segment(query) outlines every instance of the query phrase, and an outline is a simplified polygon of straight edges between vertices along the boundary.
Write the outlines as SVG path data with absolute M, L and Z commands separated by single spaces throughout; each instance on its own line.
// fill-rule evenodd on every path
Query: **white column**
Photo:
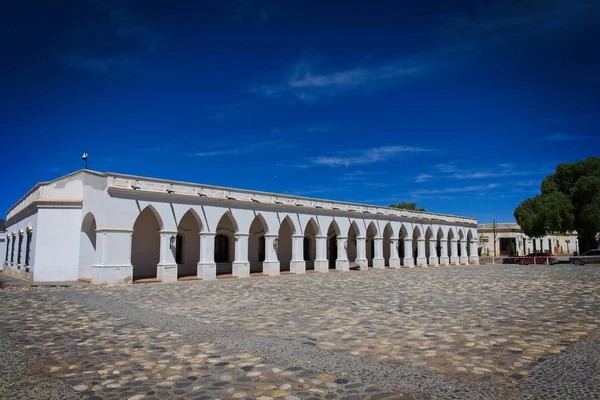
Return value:
M 297 274 L 304 274 L 306 271 L 306 264 L 303 255 L 304 235 L 292 235 L 292 259 L 290 263 L 290 272 L 293 272 Z
M 406 267 L 414 267 L 413 249 L 412 246 L 412 239 L 404 239 L 404 254 L 403 265 Z
M 468 263 L 468 257 L 467 252 L 466 239 L 462 239 L 460 242 L 460 250 L 461 248 L 460 255 L 460 264 L 465 265 L 469 264 Z
M 450 264 L 454 265 L 458 265 L 459 263 L 458 251 L 457 246 L 457 239 L 452 239 L 450 240 L 451 248 Z
M 314 265 L 314 271 L 326 272 L 328 271 L 327 248 L 327 236 L 316 236 L 316 257 Z
M 478 240 L 473 238 L 470 244 L 470 251 L 469 262 L 472 264 L 477 265 L 479 264 L 478 247 Z
M 425 248 L 425 240 L 424 238 L 421 238 L 417 239 L 417 244 L 418 248 L 417 259 L 416 261 L 418 266 L 427 266 L 427 260 Z
M 368 267 L 368 261 L 366 258 L 366 238 L 364 237 L 356 237 L 356 246 L 357 256 L 355 262 L 360 268 L 362 270 L 367 269 Z
M 197 275 L 204 280 L 211 280 L 216 278 L 216 264 L 214 260 L 215 233 L 209 232 L 202 232 L 199 234 L 200 246 L 200 253 L 199 262 L 197 266 L 198 270 Z
M 263 263 L 263 273 L 269 275 L 280 275 L 280 264 L 278 260 L 277 253 L 276 242 L 278 247 L 278 235 L 273 234 L 265 235 L 265 259 Z
M 95 261 L 92 270 L 92 283 L 98 285 L 131 284 L 133 279 L 133 267 L 131 263 L 132 237 L 133 233 L 133 229 L 106 229 L 100 228 L 96 230 L 96 250 Z M 10 248 L 9 250 L 9 261 L 10 259 Z
M 431 238 L 429 240 L 429 250 L 430 256 L 428 260 L 428 264 L 431 266 L 437 266 L 439 262 L 439 259 L 437 253 L 437 242 L 435 239 Z
M 248 260 L 248 245 L 249 233 L 236 233 L 234 242 L 235 250 L 234 248 L 235 259 L 232 265 L 232 275 L 239 277 L 246 277 L 250 275 L 250 264 Z
M 349 271 L 349 261 L 347 257 L 347 248 L 348 244 L 347 241 L 348 237 L 337 237 L 337 251 L 336 270 L 345 271 Z
M 394 268 L 399 268 L 401 264 L 400 261 L 398 250 L 398 239 L 392 238 L 390 240 L 390 250 L 389 267 Z
M 449 265 L 449 259 L 448 254 L 447 241 L 443 239 L 441 240 L 440 241 L 440 255 L 439 264 L 443 266 L 445 266 Z
M 373 243 L 374 247 L 373 267 L 376 268 L 384 269 L 385 267 L 385 260 L 383 257 L 383 238 L 375 238 Z
M 164 282 L 173 281 L 177 281 L 178 267 L 175 260 L 176 244 L 176 240 L 171 238 L 176 238 L 177 234 L 177 231 L 160 231 L 160 260 L 157 266 L 157 278 Z

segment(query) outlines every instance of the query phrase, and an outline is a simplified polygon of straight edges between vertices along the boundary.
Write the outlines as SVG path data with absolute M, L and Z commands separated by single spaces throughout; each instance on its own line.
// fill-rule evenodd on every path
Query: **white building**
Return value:
M 521 256 L 535 252 L 549 252 L 554 255 L 573 254 L 573 252 L 578 252 L 578 241 L 576 232 L 561 233 L 557 232 L 536 238 L 532 238 L 524 234 L 518 224 L 514 223 L 497 223 L 494 228 L 494 224 L 478 224 L 479 248 L 479 256 Z M 494 246 L 494 231 L 495 229 L 496 242 Z
M 300 274 L 310 270 L 325 272 L 331 269 L 405 267 L 436 265 L 477 264 L 477 220 L 470 218 L 284 195 L 82 170 L 49 182 L 39 183 L 7 212 L 4 272 L 34 281 L 90 279 L 93 284 L 123 284 L 146 278 L 170 282 L 186 276 L 213 280 L 217 275 L 248 276 L 252 274 L 276 275 L 286 271 Z

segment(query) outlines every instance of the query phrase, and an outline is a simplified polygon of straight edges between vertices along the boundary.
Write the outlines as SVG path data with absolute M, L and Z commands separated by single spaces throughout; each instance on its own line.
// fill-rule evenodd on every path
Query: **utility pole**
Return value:
M 497 235 L 496 224 L 496 219 L 494 219 L 493 222 L 493 233 L 494 249 L 493 264 L 495 264 L 495 258 L 497 249 L 496 246 Z

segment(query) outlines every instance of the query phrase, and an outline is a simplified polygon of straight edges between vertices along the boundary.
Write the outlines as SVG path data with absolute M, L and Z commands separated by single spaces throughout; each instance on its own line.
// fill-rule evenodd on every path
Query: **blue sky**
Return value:
M 2 50 L 0 66 L 0 130 L 3 140 L 3 167 L 0 206 L 4 212 L 38 181 L 49 180 L 82 168 L 81 153 L 88 152 L 90 169 L 373 204 L 414 201 L 429 211 L 472 216 L 483 222 L 513 220 L 513 208 L 522 200 L 537 193 L 540 181 L 559 163 L 599 155 L 600 135 L 600 3 L 596 1 L 437 1 L 403 2 L 243 1 L 29 1 L 5 6 L 0 27 Z

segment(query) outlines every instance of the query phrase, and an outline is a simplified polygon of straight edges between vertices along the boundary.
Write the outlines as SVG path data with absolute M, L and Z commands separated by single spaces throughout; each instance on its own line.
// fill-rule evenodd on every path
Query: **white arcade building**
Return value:
M 346 271 L 350 269 L 478 264 L 477 221 L 471 218 L 277 194 L 219 187 L 118 174 L 81 170 L 52 181 L 37 184 L 7 212 L 5 240 L 0 242 L 4 258 L 3 268 L 5 273 L 34 281 L 90 280 L 94 284 L 125 284 L 146 279 L 173 281 L 180 279 L 214 279 L 218 276 L 276 275 L 284 273 L 326 272 L 331 269 Z

